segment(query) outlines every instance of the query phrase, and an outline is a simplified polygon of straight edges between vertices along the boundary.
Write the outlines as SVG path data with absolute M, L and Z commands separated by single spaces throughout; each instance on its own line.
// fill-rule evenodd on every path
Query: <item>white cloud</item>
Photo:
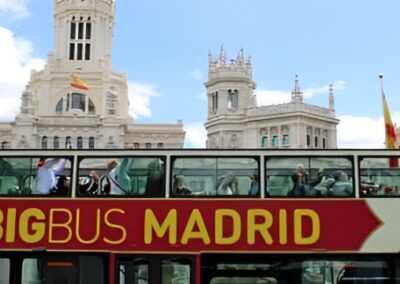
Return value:
M 202 122 L 198 122 L 190 124 L 184 126 L 184 129 L 186 133 L 185 142 L 185 148 L 205 148 L 206 146 L 206 142 L 207 136 L 206 131 L 204 127 Z
M 207 101 L 207 96 L 206 92 L 202 92 L 202 93 L 196 95 L 195 97 L 203 101 Z
M 255 91 L 256 98 L 258 107 L 259 106 L 270 105 L 286 103 L 290 102 L 291 96 L 290 92 L 286 92 L 277 90 L 265 90 L 259 89 Z
M 349 115 L 337 117 L 341 120 L 337 128 L 338 148 L 384 148 L 385 134 L 383 116 L 378 118 L 366 117 L 357 117 Z M 392 123 L 400 122 L 400 112 L 396 112 L 392 113 Z
M 303 93 L 303 97 L 306 98 L 310 98 L 318 94 L 328 94 L 329 92 L 329 85 L 324 85 L 320 86 L 317 86 L 311 87 L 304 89 Z M 333 84 L 333 90 L 335 91 L 344 89 L 346 85 L 346 81 L 340 80 Z
M 27 3 L 31 0 L 0 0 L 0 12 L 11 13 L 13 13 L 13 18 L 15 19 L 19 19 L 28 16 L 29 14 L 27 7 Z
M 200 69 L 197 68 L 193 70 L 190 73 L 191 77 L 197 80 L 201 80 L 202 78 L 202 73 Z
M 28 82 L 30 77 L 30 71 L 33 69 L 41 70 L 46 62 L 42 59 L 32 57 L 32 52 L 33 50 L 32 43 L 20 38 L 16 38 L 10 30 L 0 27 L 0 92 L 0 121 L 10 121 L 14 119 L 15 114 L 19 112 L 20 98 L 25 86 Z M 4 4 L 0 1 L 0 5 Z
M 128 82 L 128 89 L 130 105 L 130 112 L 135 119 L 142 117 L 151 117 L 152 113 L 150 107 L 150 99 L 153 97 L 159 97 L 160 95 L 156 89 L 156 87 L 151 85 L 138 83 L 134 82 Z

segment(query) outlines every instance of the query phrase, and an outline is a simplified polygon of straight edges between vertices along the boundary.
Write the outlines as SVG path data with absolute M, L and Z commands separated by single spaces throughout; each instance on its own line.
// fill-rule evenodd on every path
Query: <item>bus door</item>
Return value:
M 127 256 L 126 255 L 117 257 L 116 278 L 116 283 L 119 284 L 195 284 L 195 277 L 194 273 L 195 269 L 195 256 L 159 255 L 139 255 Z

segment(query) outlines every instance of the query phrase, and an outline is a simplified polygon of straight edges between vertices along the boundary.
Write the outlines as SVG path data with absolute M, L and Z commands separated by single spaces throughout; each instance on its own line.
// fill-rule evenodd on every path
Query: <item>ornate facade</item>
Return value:
M 252 78 L 252 67 L 251 58 L 245 58 L 241 49 L 236 59 L 227 60 L 225 51 L 222 47 L 219 58 L 214 59 L 209 53 L 209 75 L 208 80 L 205 84 L 207 90 L 208 108 L 208 116 L 205 126 L 207 133 L 207 148 L 337 148 L 337 142 L 336 127 L 339 122 L 335 115 L 333 90 L 331 85 L 329 96 L 329 109 L 304 103 L 297 75 L 295 81 L 295 85 L 292 93 L 291 102 L 282 104 L 257 107 L 256 99 L 254 93 L 256 85 Z
M 182 121 L 178 120 L 175 124 L 144 124 L 134 123 L 129 111 L 128 89 L 126 75 L 112 70 L 111 55 L 115 7 L 114 0 L 55 0 L 55 44 L 54 51 L 49 53 L 45 68 L 40 71 L 32 70 L 30 81 L 22 95 L 20 112 L 13 122 L 0 124 L 0 142 L 2 148 L 158 148 L 183 148 L 184 134 Z M 83 90 L 69 86 L 71 74 L 88 83 L 89 89 Z

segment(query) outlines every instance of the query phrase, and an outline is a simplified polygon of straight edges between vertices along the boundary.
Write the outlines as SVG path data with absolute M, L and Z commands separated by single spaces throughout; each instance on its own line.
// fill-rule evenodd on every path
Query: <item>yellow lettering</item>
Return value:
M 229 209 L 217 209 L 215 215 L 215 244 L 232 244 L 238 241 L 240 237 L 241 233 L 241 221 L 240 216 L 235 210 Z M 224 222 L 222 221 L 226 218 L 231 218 L 232 222 L 233 230 L 231 236 L 224 236 Z
M 50 210 L 49 231 L 49 243 L 66 243 L 70 241 L 72 237 L 72 230 L 70 226 L 71 223 L 73 219 L 72 213 L 69 210 L 61 208 L 57 208 L 59 209 L 52 209 Z M 53 230 L 56 228 L 63 228 L 65 229 L 67 233 L 67 237 L 64 239 L 57 240 L 53 239 L 53 234 L 54 234 Z M 54 217 L 56 213 L 66 213 L 67 217 L 67 221 L 63 223 L 55 223 L 54 218 Z
M 31 208 L 23 211 L 19 219 L 19 233 L 21 238 L 24 242 L 31 243 L 35 243 L 39 241 L 44 237 L 45 233 L 45 226 L 44 222 L 32 222 L 31 226 L 31 230 L 33 233 L 29 233 L 29 221 L 34 218 L 38 221 L 45 221 L 45 214 L 40 210 L 35 208 Z
M 279 212 L 279 243 L 282 245 L 287 244 L 287 213 L 285 209 L 280 209 Z
M 255 237 L 257 230 L 261 234 L 266 244 L 273 245 L 273 240 L 268 230 L 272 226 L 273 220 L 272 214 L 268 211 L 263 209 L 249 209 L 247 215 L 247 219 L 248 227 L 247 238 L 248 244 L 255 244 Z M 256 223 L 256 219 L 260 217 L 264 219 L 264 222 L 260 223 Z
M 124 210 L 115 208 L 116 209 L 111 209 L 106 212 L 105 215 L 104 219 L 106 224 L 108 227 L 117 229 L 121 231 L 121 236 L 119 239 L 115 240 L 111 240 L 105 237 L 103 239 L 105 243 L 116 245 L 121 243 L 125 241 L 126 239 L 127 233 L 126 228 L 123 227 L 123 226 L 112 223 L 109 220 L 109 215 L 113 214 L 111 213 L 116 213 L 125 214 L 125 212 Z
M 95 234 L 93 238 L 89 240 L 85 240 L 81 238 L 80 233 L 80 227 L 81 229 L 80 222 L 80 209 L 77 209 L 76 216 L 76 223 L 75 225 L 76 237 L 79 242 L 86 244 L 91 244 L 97 241 L 98 238 L 100 233 L 100 209 L 97 209 L 96 219 L 95 226 Z
M 294 212 L 294 240 L 295 244 L 304 245 L 313 244 L 317 242 L 320 236 L 320 220 L 318 214 L 314 210 L 308 209 L 296 209 Z M 303 228 L 303 222 L 304 218 L 309 218 L 311 221 L 311 232 L 309 236 L 304 236 L 302 228 Z
M 170 244 L 176 244 L 177 234 L 177 213 L 176 209 L 171 209 L 163 221 L 161 227 L 154 213 L 151 209 L 145 209 L 144 235 L 144 241 L 147 245 L 152 243 L 152 232 L 154 231 L 156 235 L 160 238 L 165 235 L 168 230 L 168 239 Z
M 9 208 L 7 211 L 7 216 L 6 237 L 6 241 L 7 243 L 11 243 L 15 241 L 15 234 L 16 216 L 16 208 Z
M 204 244 L 210 244 L 210 238 L 208 233 L 203 219 L 199 210 L 198 209 L 194 209 L 191 214 L 187 223 L 184 230 L 181 241 L 182 244 L 187 244 L 190 238 L 191 239 L 202 239 Z M 198 228 L 198 231 L 194 231 L 194 228 L 196 224 Z

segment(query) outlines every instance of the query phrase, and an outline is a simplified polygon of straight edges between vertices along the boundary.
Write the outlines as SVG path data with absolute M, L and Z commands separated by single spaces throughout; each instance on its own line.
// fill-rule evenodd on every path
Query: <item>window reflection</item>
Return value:
M 244 196 L 259 196 L 259 189 L 258 160 L 255 158 L 228 158 L 220 157 L 216 158 L 190 157 L 178 158 L 173 159 L 171 194 L 175 196 L 185 196 L 189 195 L 196 196 L 235 196 L 239 195 Z
M 363 196 L 373 197 L 386 196 L 400 196 L 400 168 L 398 167 L 399 161 L 399 157 L 394 156 L 392 157 L 365 157 L 360 159 L 360 195 Z
M 269 157 L 266 162 L 266 195 L 271 196 L 286 196 L 297 197 L 314 196 L 318 197 L 329 196 L 339 197 L 354 196 L 353 183 L 353 169 L 351 160 L 346 157 L 315 157 L 311 158 L 307 157 Z

